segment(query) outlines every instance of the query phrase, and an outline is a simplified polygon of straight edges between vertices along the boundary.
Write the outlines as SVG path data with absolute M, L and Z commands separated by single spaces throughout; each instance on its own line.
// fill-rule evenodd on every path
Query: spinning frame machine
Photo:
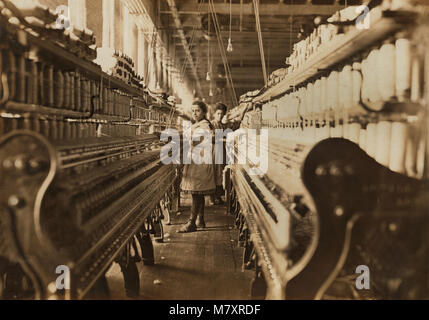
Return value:
M 141 79 L 134 74 L 131 60 L 116 52 L 114 58 L 118 60 L 118 71 L 109 75 L 93 62 L 96 56 L 95 39 L 91 31 L 74 29 L 69 33 L 54 26 L 58 15 L 43 6 L 35 5 L 30 8 L 17 8 L 9 1 L 0 1 L 0 69 L 1 73 L 0 138 L 0 297 L 7 299 L 66 299 L 107 298 L 109 294 L 105 274 L 114 261 L 120 264 L 128 296 L 138 296 L 140 281 L 136 262 L 142 261 L 146 265 L 154 265 L 154 252 L 152 240 L 163 241 L 162 219 L 167 218 L 177 196 L 176 167 L 161 164 L 159 131 L 176 124 L 172 105 L 161 98 L 145 91 Z M 57 287 L 57 268 L 66 266 L 70 272 L 70 291 Z M 129 71 L 125 78 L 123 70 Z
M 427 299 L 429 286 L 428 251 L 428 178 L 427 174 L 428 42 L 427 9 L 423 6 L 412 6 L 410 2 L 381 1 L 369 11 L 370 29 L 356 27 L 357 17 L 353 7 L 340 11 L 317 27 L 309 37 L 295 45 L 292 55 L 286 59 L 286 68 L 274 72 L 267 87 L 241 96 L 241 105 L 229 112 L 232 119 L 244 108 L 250 109 L 236 136 L 245 136 L 248 129 L 268 132 L 268 145 L 261 143 L 261 152 L 268 152 L 268 171 L 260 175 L 251 171 L 261 163 L 239 164 L 241 148 L 235 146 L 235 163 L 227 168 L 225 177 L 228 211 L 235 216 L 240 244 L 244 247 L 243 268 L 254 270 L 255 277 L 252 283 L 252 296 L 256 298 L 283 299 Z M 370 287 L 359 291 L 356 282 L 361 272 L 359 266 L 368 267 Z

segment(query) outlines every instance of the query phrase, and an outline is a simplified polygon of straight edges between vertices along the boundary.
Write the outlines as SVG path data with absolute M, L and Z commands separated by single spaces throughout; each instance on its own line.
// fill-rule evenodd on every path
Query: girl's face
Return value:
M 217 110 L 214 115 L 214 117 L 215 121 L 220 123 L 224 117 L 225 115 L 225 113 L 221 110 Z
M 198 105 L 194 105 L 193 107 L 192 105 L 192 113 L 194 120 L 198 122 L 204 119 L 205 115 L 202 110 Z

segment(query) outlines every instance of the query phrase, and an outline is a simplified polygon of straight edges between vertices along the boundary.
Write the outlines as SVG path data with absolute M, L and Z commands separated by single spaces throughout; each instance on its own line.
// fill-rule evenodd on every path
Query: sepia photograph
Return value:
M 163 301 L 161 317 L 191 319 L 243 315 L 269 319 L 264 301 L 312 300 L 337 301 L 429 300 L 429 0 L 0 0 L 0 301 Z

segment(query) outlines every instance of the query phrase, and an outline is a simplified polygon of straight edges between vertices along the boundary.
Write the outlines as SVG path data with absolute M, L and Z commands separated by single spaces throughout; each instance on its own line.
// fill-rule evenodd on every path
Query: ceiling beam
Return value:
M 262 79 L 259 81 L 245 82 L 235 81 L 233 78 L 234 86 L 237 89 L 253 89 L 253 90 L 262 88 L 264 86 L 264 82 Z M 205 83 L 203 86 L 203 90 L 206 90 L 210 89 L 210 83 L 207 83 L 207 86 Z M 214 85 L 213 83 L 212 88 L 215 88 L 215 84 Z
M 177 29 L 178 34 L 179 32 L 181 42 L 190 66 L 195 79 L 198 93 L 201 94 L 201 86 L 199 80 L 199 79 L 192 55 L 189 48 L 189 45 L 184 34 L 183 28 L 180 20 L 176 5 L 175 0 L 167 0 L 170 9 Z
M 318 15 L 327 16 L 345 8 L 344 6 L 339 4 L 333 5 L 314 5 L 310 4 L 302 5 L 291 5 L 279 3 L 280 4 L 261 4 L 259 10 L 260 15 L 279 16 L 302 15 L 300 16 L 309 15 Z M 188 14 L 192 15 L 201 14 L 201 12 L 208 12 L 208 3 L 201 4 L 201 11 L 197 10 L 198 5 L 195 0 L 181 4 L 178 13 L 181 14 Z M 232 15 L 254 15 L 254 8 L 252 3 L 247 3 L 242 5 L 238 4 L 232 4 Z M 230 6 L 220 3 L 214 3 L 214 9 L 216 13 L 228 15 L 230 14 Z M 171 8 L 170 11 L 161 11 L 161 13 L 172 13 Z
M 264 39 L 278 39 L 284 38 L 288 39 L 291 35 L 294 39 L 300 32 L 299 28 L 294 28 L 291 34 L 290 29 L 286 30 L 276 31 L 270 30 L 262 31 L 262 36 L 263 34 Z M 257 31 L 243 31 L 241 32 L 237 30 L 232 30 L 232 38 L 257 38 Z M 188 38 L 191 38 L 193 34 L 198 37 L 201 37 L 206 33 L 202 30 L 196 30 L 195 33 L 192 31 L 185 32 L 185 36 Z M 222 37 L 228 38 L 230 33 L 226 30 L 221 32 Z M 180 36 L 174 33 L 173 37 L 177 38 Z M 177 31 L 174 29 L 165 29 L 171 31 Z
M 254 60 L 259 60 L 260 62 L 260 55 L 255 51 L 254 53 L 253 51 L 244 55 L 237 50 L 233 50 L 235 51 L 231 53 L 228 53 L 227 58 L 229 60 L 238 60 L 242 59 L 247 62 L 247 61 Z M 269 55 L 267 54 L 267 58 L 269 56 L 271 60 L 280 60 L 284 61 L 289 55 L 286 49 L 284 52 L 276 52 L 271 51 Z M 221 56 L 218 54 L 213 52 L 211 57 L 210 60 L 212 63 L 215 63 L 222 60 Z M 198 60 L 199 64 L 204 63 L 206 64 L 208 60 L 207 57 L 202 56 Z M 181 54 L 177 54 L 177 57 L 181 58 L 185 57 Z

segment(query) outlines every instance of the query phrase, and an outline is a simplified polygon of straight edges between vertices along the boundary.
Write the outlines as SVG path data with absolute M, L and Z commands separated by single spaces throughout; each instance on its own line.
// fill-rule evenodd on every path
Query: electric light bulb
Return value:
M 233 52 L 233 49 L 232 42 L 231 38 L 229 38 L 228 43 L 227 52 Z

